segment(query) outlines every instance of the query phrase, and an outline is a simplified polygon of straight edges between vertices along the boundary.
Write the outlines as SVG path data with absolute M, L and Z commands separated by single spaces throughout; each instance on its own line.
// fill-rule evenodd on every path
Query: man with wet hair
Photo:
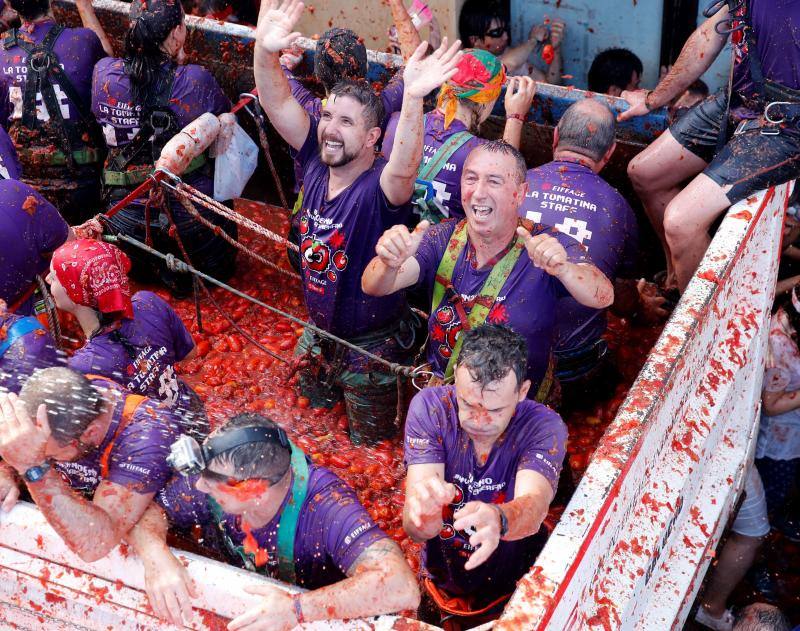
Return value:
M 630 316 L 648 301 L 646 295 L 640 299 L 636 282 L 620 280 L 634 277 L 638 260 L 638 228 L 634 212 L 623 196 L 599 175 L 616 149 L 614 115 L 604 103 L 591 99 L 583 99 L 572 105 L 564 112 L 554 132 L 552 162 L 527 171 L 528 190 L 518 214 L 534 223 L 548 225 L 578 241 L 586 250 L 594 263 L 615 286 L 615 308 Z M 618 375 L 603 359 L 609 349 L 602 337 L 606 330 L 606 310 L 586 307 L 569 295 L 559 301 L 555 353 L 557 375 L 564 391 L 563 401 L 578 403 L 595 394 L 606 393 Z
M 421 44 L 406 64 L 403 101 L 397 135 L 403 142 L 397 143 L 388 161 L 376 156 L 376 146 L 381 134 L 380 122 L 384 116 L 382 103 L 367 84 L 348 81 L 335 85 L 323 106 L 320 120 L 310 115 L 292 95 L 277 56 L 299 36 L 293 30 L 304 8 L 298 0 L 285 0 L 279 8 L 277 0 L 264 0 L 254 54 L 254 71 L 262 106 L 274 127 L 293 150 L 304 172 L 304 196 L 297 220 L 304 295 L 310 319 L 316 326 L 395 363 L 411 363 L 417 324 L 403 293 L 377 300 L 361 291 L 360 278 L 381 233 L 392 224 L 408 222 L 411 213 L 410 202 L 422 153 L 423 98 L 455 74 L 460 56 L 458 41 L 452 46 L 445 44 L 424 60 L 425 46 Z M 316 337 L 308 328 L 295 349 L 310 359 L 312 366 L 301 371 L 301 389 L 315 407 L 330 407 L 344 397 L 352 441 L 375 443 L 399 432 L 396 414 L 397 392 L 396 375 L 388 369 L 370 364 L 364 357 Z
M 41 512 L 70 549 L 86 561 L 98 560 L 113 549 L 141 517 L 156 493 L 170 478 L 170 468 L 166 461 L 170 446 L 180 434 L 180 423 L 167 408 L 144 397 L 129 394 L 112 381 L 91 375 L 86 376 L 63 366 L 37 370 L 26 382 L 19 395 L 0 394 L 0 456 L 22 479 Z M 0 496 L 13 493 L 5 470 L 0 478 Z
M 737 618 L 732 631 L 790 631 L 790 624 L 786 616 L 778 608 L 773 605 L 765 603 L 752 603 L 743 609 Z
M 203 446 L 213 453 L 200 474 L 174 479 L 156 498 L 173 526 L 188 531 L 199 524 L 206 545 L 237 566 L 311 590 L 293 594 L 265 583 L 247 590 L 262 597 L 261 603 L 233 620 L 228 629 L 240 629 L 268 616 L 273 629 L 291 629 L 300 623 L 318 620 L 366 617 L 415 608 L 419 602 L 419 587 L 398 546 L 380 530 L 357 500 L 356 493 L 330 471 L 309 462 L 304 453 L 291 443 L 277 424 L 259 414 L 239 414 L 208 437 Z M 192 588 L 183 566 L 174 558 L 166 544 L 166 523 L 154 505 L 129 538 L 145 564 L 147 593 L 157 614 L 179 625 L 190 610 Z
M 559 298 L 571 295 L 579 304 L 595 309 L 604 309 L 613 302 L 613 288 L 610 282 L 590 260 L 576 240 L 548 226 L 523 223 L 518 214 L 527 190 L 527 166 L 519 151 L 503 141 L 491 141 L 474 148 L 464 164 L 461 182 L 462 203 L 467 218 L 460 222 L 444 222 L 430 228 L 427 221 L 422 221 L 412 233 L 403 225 L 394 226 L 385 232 L 376 245 L 376 256 L 369 264 L 362 279 L 362 287 L 368 295 L 387 296 L 411 286 L 423 287 L 431 300 L 426 357 L 431 371 L 436 378 L 451 382 L 461 346 L 460 335 L 485 323 L 506 324 L 526 339 L 528 351 L 526 378 L 532 382 L 531 396 L 543 401 L 549 393 L 552 382 L 551 358 Z
M 757 0 L 736 3 L 718 2 L 709 5 L 711 15 L 689 37 L 674 65 L 653 90 L 625 91 L 621 96 L 632 106 L 618 117 L 623 120 L 642 115 L 668 104 L 683 94 L 714 62 L 731 36 L 733 54 L 730 87 L 698 103 L 629 163 L 627 172 L 662 243 L 668 264 L 666 287 L 685 291 L 710 243 L 709 230 L 720 215 L 731 205 L 769 187 L 796 179 L 800 173 L 800 43 L 796 35 L 800 25 L 800 3 Z
M 599 93 L 619 97 L 623 91 L 638 89 L 643 73 L 643 66 L 639 57 L 630 50 L 623 48 L 611 48 L 598 53 L 593 60 L 588 73 L 588 90 Z
M 414 541 L 425 542 L 423 560 L 425 585 L 434 602 L 442 608 L 442 621 L 449 614 L 480 612 L 496 618 L 519 579 L 529 570 L 543 544 L 545 532 L 538 534 L 554 495 L 565 453 L 567 430 L 560 417 L 552 410 L 527 398 L 531 382 L 526 378 L 528 350 L 524 338 L 507 327 L 487 324 L 464 333 L 453 385 L 425 388 L 411 402 L 405 430 L 406 499 L 403 512 L 403 526 Z

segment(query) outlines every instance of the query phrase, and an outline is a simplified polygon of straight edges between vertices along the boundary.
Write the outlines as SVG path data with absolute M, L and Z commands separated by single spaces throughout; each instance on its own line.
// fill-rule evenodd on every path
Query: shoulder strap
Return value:
M 474 136 L 466 131 L 461 131 L 450 136 L 446 142 L 442 144 L 436 152 L 426 164 L 420 166 L 418 173 L 418 178 L 425 181 L 431 181 L 437 177 L 448 161 L 454 154 L 460 148 Z
M 46 330 L 44 326 L 33 316 L 27 316 L 16 321 L 6 328 L 5 339 L 0 344 L 0 357 L 2 357 L 15 342 L 24 336 L 37 330 Z
M 4 50 L 8 50 L 14 46 L 18 45 L 18 39 L 17 37 L 18 29 L 14 28 L 7 33 L 3 39 L 2 43 Z
M 294 547 L 300 512 L 305 502 L 308 487 L 309 473 L 309 468 L 304 452 L 290 442 L 291 452 L 291 465 L 293 473 L 293 481 L 290 500 L 286 505 L 282 513 L 278 528 L 277 544 L 279 563 L 279 576 L 284 582 L 295 583 Z
M 517 237 L 513 245 L 500 261 L 493 266 L 474 303 L 468 314 L 467 320 L 461 322 L 463 330 L 469 330 L 480 326 L 484 323 L 502 288 L 508 279 L 524 248 L 524 242 Z M 466 245 L 467 238 L 466 221 L 462 221 L 455 230 L 437 271 L 434 288 L 431 315 L 438 308 L 444 298 L 447 287 L 452 286 L 452 279 L 456 261 Z M 463 336 L 459 335 L 444 374 L 445 380 L 451 380 L 463 340 Z

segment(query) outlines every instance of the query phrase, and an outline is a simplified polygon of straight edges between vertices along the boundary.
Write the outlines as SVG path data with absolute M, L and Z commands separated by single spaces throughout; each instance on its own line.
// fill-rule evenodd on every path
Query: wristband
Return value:
M 497 511 L 500 521 L 500 536 L 501 538 L 508 533 L 508 520 L 506 515 L 500 505 L 494 504 L 489 504 Z
M 31 467 L 26 470 L 23 475 L 26 481 L 30 483 L 34 483 L 40 481 L 46 474 L 50 467 L 49 462 L 45 461 L 43 464 L 36 466 Z
M 292 595 L 292 599 L 294 610 L 295 615 L 297 620 L 297 624 L 303 624 L 305 621 L 302 610 L 301 602 L 300 601 L 301 593 L 296 593 Z
M 526 120 L 526 115 L 513 113 L 514 114 L 507 114 L 506 117 L 508 119 L 513 119 L 518 120 L 524 123 Z
M 648 103 L 648 100 L 651 95 L 654 91 L 655 90 L 648 90 L 645 96 L 644 100 L 644 104 L 648 112 L 652 111 L 653 107 Z

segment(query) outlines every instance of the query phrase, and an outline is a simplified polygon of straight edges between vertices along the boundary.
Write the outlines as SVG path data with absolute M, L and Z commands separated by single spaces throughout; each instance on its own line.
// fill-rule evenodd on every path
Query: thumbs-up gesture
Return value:
M 397 269 L 401 267 L 404 262 L 415 255 L 422 239 L 430 226 L 430 221 L 422 220 L 412 232 L 404 225 L 397 225 L 390 228 L 382 235 L 376 246 L 376 253 L 380 260 L 389 268 Z
M 567 253 L 565 249 L 557 239 L 547 234 L 543 233 L 532 236 L 530 232 L 520 225 L 517 229 L 518 235 L 523 238 L 528 255 L 533 264 L 553 276 L 558 277 L 565 271 L 568 265 Z

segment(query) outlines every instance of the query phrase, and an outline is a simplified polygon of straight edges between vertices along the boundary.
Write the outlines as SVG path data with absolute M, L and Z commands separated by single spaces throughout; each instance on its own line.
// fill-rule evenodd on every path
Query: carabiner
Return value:
M 784 116 L 778 120 L 771 118 L 770 113 L 770 109 L 775 106 L 793 105 L 791 102 L 783 101 L 775 101 L 768 103 L 765 107 L 764 112 L 764 116 L 765 120 L 772 124 L 780 124 L 786 121 L 786 117 Z

